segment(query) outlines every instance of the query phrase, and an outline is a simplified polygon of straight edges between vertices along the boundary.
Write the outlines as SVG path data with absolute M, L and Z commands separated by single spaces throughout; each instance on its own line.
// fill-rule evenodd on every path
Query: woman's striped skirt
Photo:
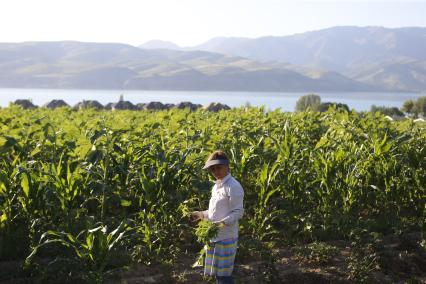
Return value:
M 204 275 L 217 276 L 231 276 L 233 271 L 235 255 L 236 255 L 238 238 L 232 238 L 223 240 L 207 245 L 206 251 L 204 271 Z

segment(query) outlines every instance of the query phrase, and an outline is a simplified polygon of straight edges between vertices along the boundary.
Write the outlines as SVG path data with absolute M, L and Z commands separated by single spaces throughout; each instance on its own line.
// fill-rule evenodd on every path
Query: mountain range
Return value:
M 335 27 L 327 29 L 282 37 L 265 37 L 253 39 L 243 38 L 215 38 L 197 46 L 183 48 L 171 42 L 151 41 L 138 47 L 117 43 L 92 43 L 71 41 L 49 42 L 0 43 L 0 87 L 39 88 L 129 89 L 154 90 L 254 91 L 291 91 L 310 92 L 333 91 L 403 91 L 424 92 L 426 88 L 426 28 L 410 28 L 390 29 L 378 27 Z

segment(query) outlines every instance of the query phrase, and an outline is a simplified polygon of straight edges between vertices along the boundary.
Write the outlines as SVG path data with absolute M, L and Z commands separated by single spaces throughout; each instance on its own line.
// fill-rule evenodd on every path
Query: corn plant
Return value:
M 270 265 L 267 271 L 273 271 L 273 258 L 269 258 L 275 245 L 290 242 L 321 242 L 332 238 L 349 239 L 355 227 L 371 232 L 396 233 L 424 229 L 426 169 L 426 125 L 409 120 L 389 121 L 379 114 L 348 112 L 331 109 L 324 113 L 312 112 L 284 113 L 280 111 L 267 111 L 263 108 L 242 108 L 216 113 L 184 110 L 121 112 L 56 109 L 23 110 L 17 107 L 0 108 L 0 260 L 21 260 L 30 254 L 45 255 L 44 242 L 55 240 L 64 258 L 83 259 L 90 271 L 100 279 L 107 267 L 103 265 L 111 255 L 101 240 L 106 238 L 108 245 L 117 237 L 117 232 L 108 242 L 109 228 L 116 228 L 123 220 L 132 219 L 132 240 L 125 246 L 114 244 L 117 250 L 132 257 L 132 261 L 147 263 L 172 262 L 183 252 L 197 249 L 185 212 L 207 209 L 211 185 L 208 174 L 201 169 L 208 154 L 217 149 L 224 149 L 231 159 L 231 172 L 241 183 L 245 192 L 245 214 L 240 223 L 242 241 L 242 246 L 260 252 Z M 98 239 L 104 253 L 96 253 Z
M 69 233 L 54 231 L 46 231 L 41 237 L 38 244 L 26 259 L 26 265 L 30 265 L 37 253 L 44 247 L 53 243 L 55 243 L 73 251 L 80 262 L 89 265 L 90 272 L 94 273 L 94 280 L 98 283 L 102 283 L 106 267 L 109 263 L 112 251 L 118 248 L 128 232 L 126 222 L 122 222 L 117 228 L 112 231 L 108 232 L 107 226 L 101 225 L 94 228 L 81 231 L 76 237 Z

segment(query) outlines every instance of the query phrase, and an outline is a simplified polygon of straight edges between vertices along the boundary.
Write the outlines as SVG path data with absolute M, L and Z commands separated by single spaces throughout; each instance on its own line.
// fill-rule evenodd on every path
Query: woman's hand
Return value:
M 201 211 L 193 211 L 195 212 L 191 212 L 190 216 L 190 220 L 193 222 L 195 222 L 203 219 L 204 217 L 203 212 Z

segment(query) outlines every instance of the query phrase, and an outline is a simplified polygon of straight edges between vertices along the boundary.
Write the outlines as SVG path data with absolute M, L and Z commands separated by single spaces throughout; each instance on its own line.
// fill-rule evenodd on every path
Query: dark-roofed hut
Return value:
M 223 110 L 229 110 L 231 109 L 228 105 L 219 103 L 210 103 L 210 104 L 204 107 L 204 110 L 213 112 L 217 112 Z
M 24 99 L 17 99 L 19 100 L 15 100 L 14 104 L 17 105 L 21 106 L 24 109 L 32 109 L 37 108 L 37 106 L 33 104 L 30 100 Z
M 100 110 L 104 108 L 104 107 L 102 104 L 95 100 L 84 100 L 81 102 L 77 103 L 74 107 L 74 109 L 78 110 L 87 109 L 93 109 Z
M 69 107 L 69 106 L 65 101 L 61 100 L 52 100 L 51 102 L 47 103 L 44 105 L 42 106 L 46 108 L 53 109 L 61 107 Z

